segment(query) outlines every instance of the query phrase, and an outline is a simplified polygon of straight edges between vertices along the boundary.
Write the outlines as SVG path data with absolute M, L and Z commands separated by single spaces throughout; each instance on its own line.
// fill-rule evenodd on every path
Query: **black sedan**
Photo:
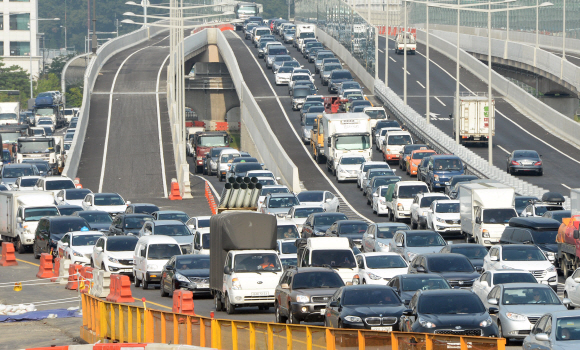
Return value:
M 403 312 L 399 327 L 402 332 L 410 332 L 427 333 L 474 336 L 498 337 L 498 328 L 489 314 L 496 314 L 499 310 L 494 307 L 489 308 L 489 313 L 478 296 L 470 291 L 453 289 L 451 290 L 432 290 L 424 291 L 420 290 L 413 296 L 408 309 Z
M 161 275 L 160 292 L 162 297 L 172 295 L 175 290 L 182 289 L 186 289 L 194 292 L 203 293 L 209 293 L 209 274 L 210 258 L 206 255 L 196 255 L 191 254 L 187 255 L 177 255 L 172 257 L 164 267 Z
M 62 217 L 63 216 L 68 216 L 78 211 L 83 211 L 83 209 L 81 206 L 68 204 L 64 204 L 62 205 L 58 205 L 57 207 Z
M 465 255 L 454 253 L 430 253 L 417 255 L 411 262 L 408 269 L 408 274 L 419 273 L 437 273 L 446 279 L 452 287 L 463 288 L 471 288 L 474 281 L 480 277 L 481 267 L 475 268 Z
M 540 156 L 536 151 L 532 150 L 516 150 L 508 155 L 507 160 L 507 172 L 511 174 L 516 174 L 517 172 L 534 173 L 540 176 L 543 175 L 543 163 Z
M 345 328 L 368 329 L 382 331 L 398 331 L 398 321 L 405 309 L 404 304 L 396 293 L 391 287 L 380 285 L 358 285 L 341 287 L 332 297 L 326 305 L 325 314 L 325 327 Z
M 109 235 L 126 235 L 130 234 L 134 235 L 138 235 L 145 222 L 148 221 L 153 220 L 153 216 L 146 214 L 118 214 L 115 218 L 109 227 Z
M 474 175 L 456 175 L 451 177 L 449 181 L 449 185 L 445 185 L 444 193 L 453 199 L 456 198 L 457 192 L 458 187 L 460 183 L 478 179 L 478 177 Z
M 127 206 L 127 210 L 126 208 L 125 213 L 130 214 L 149 214 L 149 215 L 160 210 L 161 209 L 157 206 L 153 204 L 147 203 L 132 203 L 128 205 Z
M 461 254 L 467 257 L 474 267 L 483 267 L 483 259 L 487 253 L 487 249 L 483 245 L 472 243 L 461 243 L 459 244 L 451 244 L 443 248 L 439 253 L 456 253 Z
M 408 304 L 417 290 L 427 290 L 452 289 L 446 279 L 437 274 L 402 274 L 404 275 L 399 275 L 392 278 L 387 285 L 393 288 L 402 300 L 407 304 Z
M 113 220 L 107 212 L 94 210 L 84 210 L 82 211 L 77 211 L 71 215 L 76 216 L 84 218 L 89 224 L 91 230 L 102 231 L 108 231 L 109 228 Z
M 364 221 L 358 220 L 338 220 L 329 227 L 326 232 L 326 237 L 346 237 L 353 241 L 357 247 L 361 248 L 363 235 L 366 231 L 368 227 L 368 223 Z
M 303 238 L 324 236 L 328 228 L 335 222 L 339 220 L 346 220 L 348 219 L 345 214 L 341 213 L 329 212 L 324 212 L 320 213 L 314 213 L 310 214 L 303 225 L 302 232 L 302 236 Z

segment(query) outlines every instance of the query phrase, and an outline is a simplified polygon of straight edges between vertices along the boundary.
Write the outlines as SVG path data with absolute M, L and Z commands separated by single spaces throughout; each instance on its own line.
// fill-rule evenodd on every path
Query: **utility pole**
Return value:
M 288 19 L 290 22 L 291 10 L 291 4 L 292 0 L 285 0 L 287 1 L 288 9 Z
M 96 31 L 96 0 L 93 0 L 93 27 L 92 46 L 92 52 L 95 53 L 96 53 L 98 46 Z
M 86 50 L 84 50 L 88 53 L 89 52 L 89 48 L 88 41 L 90 37 L 90 0 L 87 0 L 87 35 L 85 43 L 86 47 Z

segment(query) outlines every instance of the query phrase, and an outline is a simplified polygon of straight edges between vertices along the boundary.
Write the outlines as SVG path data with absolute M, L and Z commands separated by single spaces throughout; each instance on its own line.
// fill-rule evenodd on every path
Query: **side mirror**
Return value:
M 562 303 L 566 306 L 570 305 L 571 304 L 571 300 L 568 298 L 563 298 L 563 299 Z
M 61 242 L 61 244 L 65 246 L 69 246 L 69 244 L 65 242 Z
M 373 193 L 373 197 L 378 197 L 378 194 L 377 193 Z
M 416 268 L 417 272 L 421 273 L 425 273 L 426 271 L 424 267 L 422 266 L 420 266 Z
M 475 268 L 478 273 L 482 273 L 483 269 L 481 266 L 476 266 Z
M 60 145 L 56 145 L 56 152 L 59 153 L 60 153 L 61 149 Z
M 398 195 L 395 193 L 393 193 L 392 196 L 392 198 L 398 198 Z
M 487 280 L 486 282 L 485 280 L 480 282 L 482 286 L 483 285 L 484 286 L 488 286 Z
M 398 247 L 403 247 L 403 246 L 402 242 L 397 242 L 396 245 Z
M 332 199 L 329 198 L 325 200 L 326 203 L 330 203 Z
M 169 271 L 173 271 L 176 269 L 172 266 L 166 266 L 165 269 Z
M 276 177 L 276 179 L 275 177 L 276 181 L 280 181 L 281 179 L 281 177 Z
M 329 304 L 330 307 L 338 307 L 338 302 L 336 301 L 331 301 Z
M 229 266 L 225 266 L 224 269 L 224 274 L 228 275 L 232 274 L 230 273 L 232 272 L 230 267 Z
M 574 278 L 574 282 L 579 283 L 580 283 L 580 277 L 576 277 L 578 278 Z
M 481 224 L 481 220 L 478 216 L 475 220 L 475 221 L 477 224 Z
M 131 201 L 126 201 L 126 204 L 129 205 L 131 204 Z
M 286 283 L 285 283 L 281 285 L 281 288 L 284 289 L 289 289 L 289 285 Z
M 554 262 L 555 260 L 555 256 L 551 255 L 550 256 L 549 254 L 548 259 L 550 262 Z
M 22 223 L 23 221 L 21 217 L 18 217 L 17 220 L 18 223 Z
M 499 309 L 495 307 L 491 307 L 488 309 L 488 313 L 491 315 L 499 313 Z
M 491 256 L 490 259 L 492 261 L 498 261 L 498 257 L 496 256 Z
M 545 333 L 539 333 L 535 335 L 536 340 L 543 341 L 549 341 L 549 336 Z
M 103 250 L 102 247 L 95 247 L 96 250 L 99 251 L 99 252 Z
M 498 305 L 498 299 L 494 298 L 489 299 L 487 300 L 488 304 L 494 305 Z
M 412 309 L 407 309 L 403 311 L 402 315 L 407 316 L 413 316 L 414 314 Z

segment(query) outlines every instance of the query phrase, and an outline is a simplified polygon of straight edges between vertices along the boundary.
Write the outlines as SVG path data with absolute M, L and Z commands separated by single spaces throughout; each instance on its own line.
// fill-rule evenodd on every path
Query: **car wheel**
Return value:
M 165 289 L 163 281 L 163 279 L 160 284 L 160 293 L 161 297 L 168 297 L 169 295 L 170 294 L 166 292 Z
M 235 306 L 230 302 L 229 297 L 227 294 L 225 298 L 226 300 L 226 313 L 230 315 L 235 313 Z
M 344 328 L 343 324 L 341 320 L 339 320 L 338 323 L 337 328 Z
M 216 311 L 223 311 L 223 306 L 220 295 L 217 292 L 214 296 L 214 306 Z
M 134 279 L 135 287 L 137 288 L 141 286 L 141 280 L 137 278 L 136 274 L 134 274 Z
M 281 315 L 281 313 L 279 305 L 276 302 L 275 307 L 275 322 L 278 323 L 285 323 L 287 322 L 287 318 L 286 317 Z
M 416 222 L 412 219 L 411 220 L 411 227 L 413 230 L 417 229 L 418 226 Z
M 288 322 L 290 324 L 300 324 L 300 320 L 297 320 L 294 316 L 293 312 L 290 311 L 289 313 L 289 317 Z
M 538 176 L 543 176 L 543 169 L 542 169 L 538 172 Z
M 464 232 L 465 236 L 465 242 L 468 243 L 472 243 L 472 241 L 473 241 L 471 236 L 469 234 L 465 233 Z
M 568 310 L 572 310 L 576 308 L 570 304 L 566 305 L 566 306 Z M 569 298 L 567 293 L 565 290 L 564 294 L 564 298 Z
M 374 205 L 372 209 L 373 213 L 373 214 L 377 214 L 377 212 L 374 207 Z
M 94 262 L 92 258 L 90 260 L 90 267 L 95 268 Z
M 17 238 L 16 243 L 16 250 L 17 250 L 19 254 L 24 254 L 26 250 L 25 246 L 22 244 L 21 240 Z
M 40 259 L 40 254 L 37 253 L 37 250 L 36 245 L 33 245 L 33 254 L 35 259 Z
M 362 284 L 364 284 L 362 285 L 367 284 L 365 279 L 363 279 Z
M 143 290 L 147 290 L 149 287 L 149 282 L 148 282 L 146 277 L 144 277 L 142 281 L 142 286 Z

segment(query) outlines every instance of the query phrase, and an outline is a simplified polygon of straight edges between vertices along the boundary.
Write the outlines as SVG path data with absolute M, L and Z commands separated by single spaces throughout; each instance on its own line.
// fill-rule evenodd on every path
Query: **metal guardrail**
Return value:
M 131 343 L 135 342 L 184 344 L 230 350 L 247 349 L 263 349 L 272 350 L 277 349 L 300 350 L 325 349 L 329 350 L 346 349 L 382 349 L 389 348 L 393 350 L 412 349 L 434 349 L 451 348 L 463 350 L 505 350 L 506 339 L 502 338 L 494 338 L 415 333 L 389 332 L 349 329 L 336 329 L 317 326 L 281 324 L 277 323 L 216 319 L 193 315 L 181 314 L 104 301 L 91 295 L 82 294 L 83 322 L 80 332 L 81 338 L 89 343 L 102 342 Z
M 91 59 L 84 75 L 84 83 L 83 100 L 79 112 L 79 118 L 77 123 L 77 127 L 70 150 L 67 157 L 63 174 L 71 178 L 75 178 L 77 174 L 87 129 L 90 109 L 90 102 L 92 91 L 100 70 L 103 66 L 112 56 L 121 51 L 139 44 L 147 40 L 149 36 L 153 36 L 166 29 L 159 27 L 152 27 L 148 28 L 143 28 L 111 40 L 102 45 Z

